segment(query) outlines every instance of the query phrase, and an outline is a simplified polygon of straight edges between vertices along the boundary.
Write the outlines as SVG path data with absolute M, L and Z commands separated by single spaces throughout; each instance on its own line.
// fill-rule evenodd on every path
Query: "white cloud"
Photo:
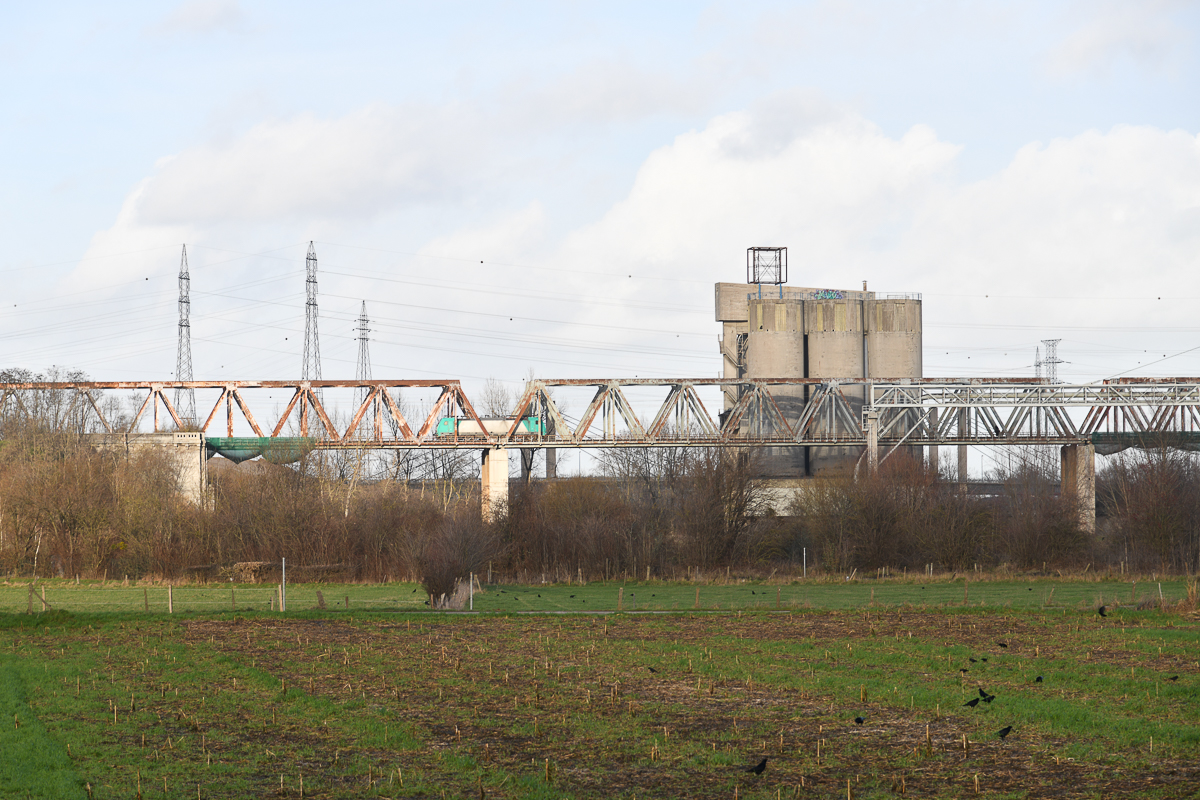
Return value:
M 332 121 L 306 117 L 260 125 L 239 140 L 189 151 L 163 164 L 128 196 L 112 228 L 96 235 L 91 254 L 130 251 L 167 242 L 240 240 L 248 250 L 277 242 L 277 231 L 331 219 L 350 230 L 346 243 L 396 248 L 389 232 L 399 218 L 431 213 L 447 218 L 425 233 L 421 254 L 459 260 L 446 269 L 452 283 L 498 285 L 510 278 L 488 265 L 473 274 L 474 259 L 541 265 L 557 271 L 526 283 L 532 297 L 502 296 L 512 332 L 525 331 L 519 316 L 571 320 L 601 327 L 553 329 L 564 340 L 632 343 L 661 351 L 695 342 L 646 335 L 646 328 L 716 336 L 711 319 L 711 282 L 741 280 L 745 248 L 755 245 L 788 245 L 793 285 L 848 287 L 867 279 L 876 290 L 925 292 L 926 344 L 986 348 L 1017 339 L 1029 348 L 1061 326 L 1080 331 L 1111 326 L 1194 326 L 1190 302 L 1146 303 L 1138 297 L 1200 297 L 1200 140 L 1193 133 L 1127 126 L 1022 147 L 1002 170 L 980 181 L 963 182 L 956 171 L 961 149 L 921 124 L 894 138 L 861 116 L 811 95 L 793 94 L 716 118 L 647 155 L 626 195 L 589 223 L 567 229 L 549 204 L 503 193 L 506 176 L 453 125 L 453 111 L 417 120 L 395 109 L 373 108 Z M 1011 374 L 1030 358 L 987 361 L 977 355 L 946 367 L 941 355 L 929 359 L 928 374 Z M 454 293 L 449 288 L 430 305 L 494 312 L 494 299 L 478 292 Z M 1129 334 L 1096 332 L 1071 334 L 1099 346 L 1130 349 Z M 1074 364 L 1075 377 L 1114 373 L 1124 362 L 1105 359 L 1103 365 Z M 669 354 L 652 360 L 660 372 L 695 373 L 695 358 L 672 368 Z M 466 355 L 453 368 L 469 374 L 495 374 Z M 561 182 L 550 166 L 528 162 L 541 171 L 531 187 Z M 152 270 L 136 260 L 124 263 L 125 271 Z M 1131 298 L 1129 302 L 1079 301 L 1074 298 Z M 407 289 L 396 301 L 422 303 Z M 491 197 L 480 205 L 472 181 Z M 365 296 L 388 302 L 385 288 Z M 550 363 L 538 372 L 561 372 Z
M 157 224 L 294 219 L 367 218 L 402 205 L 442 200 L 458 195 L 483 162 L 488 142 L 477 119 L 457 109 L 401 108 L 376 105 L 337 119 L 322 119 L 307 114 L 284 120 L 263 122 L 233 141 L 205 145 L 160 161 L 156 171 L 143 188 L 135 209 L 140 219 Z
M 192 0 L 178 6 L 165 18 L 153 28 L 152 32 L 160 34 L 187 33 L 207 33 L 219 31 L 233 32 L 240 28 L 244 20 L 244 15 L 237 0 Z
M 1083 6 L 1092 18 L 1077 28 L 1049 53 L 1047 65 L 1052 74 L 1064 76 L 1082 72 L 1105 71 L 1118 61 L 1127 58 L 1144 66 L 1159 67 L 1168 62 L 1184 39 L 1180 27 L 1173 22 L 1172 14 L 1181 4 L 1173 0 L 1111 0 L 1101 3 L 1088 3 Z

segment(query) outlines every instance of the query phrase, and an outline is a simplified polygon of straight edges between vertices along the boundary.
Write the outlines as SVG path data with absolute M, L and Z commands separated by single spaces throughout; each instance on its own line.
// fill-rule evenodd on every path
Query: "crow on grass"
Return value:
M 971 707 L 973 708 L 977 706 L 980 701 L 980 698 L 974 698 L 964 704 L 964 706 Z
M 761 775 L 765 771 L 768 759 L 765 756 L 758 764 L 747 768 L 743 771 L 747 773 L 753 773 L 757 775 Z
M 1039 683 L 1043 682 L 1043 676 L 1040 675 L 1035 678 L 1035 683 Z
M 861 725 L 865 723 L 865 718 L 861 716 L 859 716 L 854 719 L 854 721 L 857 725 Z
M 997 645 L 1002 648 L 1007 648 L 1008 644 L 1004 642 L 997 642 Z
M 1174 682 L 1178 680 L 1180 676 L 1176 675 L 1172 675 L 1168 680 Z
M 1106 609 L 1107 607 L 1102 605 L 1098 610 L 1098 614 L 1102 617 L 1107 617 Z
M 1010 734 L 1013 728 L 1010 725 L 1003 728 L 998 732 L 998 736 L 1003 739 Z

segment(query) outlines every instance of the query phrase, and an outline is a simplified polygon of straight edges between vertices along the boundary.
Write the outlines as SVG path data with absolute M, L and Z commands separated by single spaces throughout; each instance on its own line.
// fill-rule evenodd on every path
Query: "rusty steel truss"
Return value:
M 1200 433 L 1200 378 L 1123 379 L 1081 385 L 1051 384 L 1025 379 L 913 379 L 894 381 L 835 381 L 807 379 L 587 379 L 530 381 L 510 417 L 500 422 L 483 420 L 457 381 L 233 381 L 0 383 L 0 415 L 35 415 L 52 394 L 57 416 L 105 432 L 135 432 L 148 425 L 156 431 L 187 427 L 169 396 L 175 389 L 216 390 L 219 396 L 199 428 L 209 437 L 232 437 L 238 415 L 257 438 L 311 437 L 316 448 L 345 449 L 376 448 L 423 449 L 484 448 L 717 446 L 726 447 L 869 445 L 885 446 L 955 444 L 1069 444 L 1096 441 L 1098 437 L 1147 436 Z M 135 413 L 119 430 L 106 417 L 98 400 L 106 389 L 146 393 Z M 321 389 L 361 389 L 364 397 L 340 429 L 323 403 Z M 291 397 L 274 423 L 263 426 L 248 400 L 256 390 L 291 390 Z M 555 389 L 593 387 L 594 395 L 577 420 L 566 417 L 556 400 Z M 402 389 L 435 389 L 438 395 L 426 411 L 410 420 L 397 396 Z M 737 402 L 715 416 L 699 395 L 701 387 L 719 387 Z M 658 389 L 653 413 L 640 412 L 628 392 Z M 447 420 L 474 424 L 444 425 Z

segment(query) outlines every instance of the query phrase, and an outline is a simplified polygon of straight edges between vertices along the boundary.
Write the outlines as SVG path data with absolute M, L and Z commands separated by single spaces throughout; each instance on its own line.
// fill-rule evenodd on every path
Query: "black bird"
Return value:
M 984 662 L 986 662 L 989 660 L 985 657 L 984 656 L 981 660 Z
M 974 658 L 970 658 L 969 656 L 969 659 L 968 659 L 970 663 L 977 663 L 977 660 Z
M 574 597 L 576 596 L 572 594 L 572 595 L 568 596 L 572 599 L 576 598 Z
M 757 593 L 753 590 L 751 591 L 752 595 L 754 595 Z
M 756 765 L 745 769 L 744 771 L 748 773 L 753 773 L 760 776 L 765 770 L 768 759 L 765 757 Z
M 964 706 L 972 707 L 973 708 L 977 706 L 981 698 L 974 698 L 964 704 Z
M 1006 737 L 1012 731 L 1012 727 L 1013 726 L 1009 725 L 998 731 L 998 736 L 1002 739 Z
M 960 668 L 960 673 L 964 674 L 970 671 L 966 668 Z
M 854 721 L 857 725 L 861 725 L 865 723 L 865 718 L 861 716 L 859 716 L 854 719 Z
M 997 642 L 998 646 L 1002 648 L 1007 648 L 1008 644 L 1004 642 Z
M 987 692 L 981 687 L 978 688 L 979 695 L 981 698 L 985 698 L 989 696 Z
M 1173 675 L 1175 676 L 1171 676 L 1168 680 L 1173 682 L 1177 681 L 1179 677 L 1178 675 Z
M 1101 606 L 1098 610 L 1099 615 L 1102 617 L 1107 617 L 1106 610 L 1106 606 Z
M 1040 683 L 1043 682 L 1043 677 L 1039 675 L 1040 676 L 1037 676 L 1034 682 Z
M 985 703 L 990 703 L 997 698 L 995 695 L 988 695 L 981 698 Z
M 1032 591 L 1032 588 L 1031 587 L 1026 590 L 1028 591 Z
M 657 673 L 657 671 L 655 668 L 651 667 L 648 666 L 647 669 L 652 673 Z
M 541 598 L 541 596 L 539 592 L 537 595 L 538 598 Z

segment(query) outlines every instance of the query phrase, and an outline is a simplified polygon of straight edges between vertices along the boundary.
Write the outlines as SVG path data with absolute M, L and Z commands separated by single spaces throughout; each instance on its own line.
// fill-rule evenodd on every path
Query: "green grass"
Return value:
M 686 582 L 632 581 L 593 582 L 583 586 L 556 584 L 537 586 L 494 585 L 474 596 L 473 610 L 484 612 L 601 612 L 622 611 L 755 610 L 791 610 L 807 608 L 846 610 L 880 607 L 1043 609 L 1077 610 L 1108 606 L 1131 606 L 1144 599 L 1157 599 L 1160 584 L 1164 600 L 1174 603 L 1187 595 L 1184 581 L 1049 580 L 974 580 L 941 576 L 927 582 L 917 578 L 861 579 L 850 581 L 815 579 L 770 583 L 739 581 L 695 584 Z M 50 609 L 77 612 L 138 612 L 160 614 L 168 612 L 168 586 L 158 583 L 38 580 L 31 595 L 31 581 L 10 580 L 0 584 L 0 613 L 41 612 L 43 592 Z M 289 584 L 287 591 L 288 612 L 315 610 L 320 592 L 329 611 L 427 611 L 426 596 L 416 583 L 399 582 L 384 584 Z M 259 584 L 188 584 L 171 587 L 171 605 L 175 613 L 267 612 L 275 608 L 276 587 Z
M 409 584 L 291 587 L 289 614 L 204 607 L 231 587 L 176 587 L 176 614 L 73 610 L 141 605 L 143 587 L 47 583 L 50 613 L 0 613 L 0 797 L 132 797 L 180 797 L 300 796 L 344 797 L 496 797 L 777 796 L 843 797 L 849 779 L 857 797 L 892 797 L 902 775 L 912 796 L 950 798 L 973 793 L 976 773 L 984 796 L 1185 797 L 1200 793 L 1199 627 L 1185 617 L 1119 606 L 1103 621 L 1093 607 L 1131 588 L 1117 582 L 971 582 L 966 606 L 958 583 L 869 582 L 701 585 L 702 613 L 693 613 L 694 584 L 625 583 L 623 608 L 672 613 L 518 613 L 614 609 L 620 585 L 493 587 L 476 597 L 477 615 L 398 611 L 402 602 L 424 597 Z M 0 603 L 25 611 L 27 588 L 0 587 Z M 765 755 L 772 759 L 761 778 L 740 771 Z M 966 709 L 981 685 L 998 699 Z M 1163 583 L 1167 598 L 1182 596 L 1182 585 Z M 313 611 L 318 588 L 332 608 Z M 1007 724 L 1015 733 L 1002 742 L 995 732 Z M 351 595 L 350 612 L 330 602 Z M 232 587 L 251 602 L 253 587 Z

